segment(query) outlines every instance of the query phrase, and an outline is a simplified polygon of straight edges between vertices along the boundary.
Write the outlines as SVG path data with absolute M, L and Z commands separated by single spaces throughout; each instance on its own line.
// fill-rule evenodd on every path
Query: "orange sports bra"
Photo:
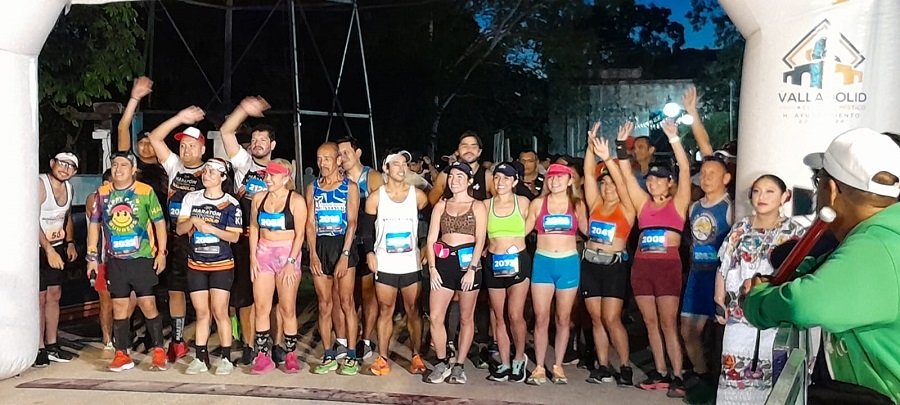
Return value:
M 596 206 L 592 211 L 589 218 L 589 237 L 591 241 L 602 244 L 612 245 L 616 237 L 624 240 L 628 240 L 632 225 L 630 225 L 625 215 L 620 203 L 611 214 L 605 215 L 602 213 L 603 209 L 603 205 Z

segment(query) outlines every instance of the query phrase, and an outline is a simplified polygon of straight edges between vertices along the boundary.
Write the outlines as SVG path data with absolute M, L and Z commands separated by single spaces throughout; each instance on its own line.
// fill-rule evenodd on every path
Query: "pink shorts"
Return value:
M 257 244 L 256 257 L 260 272 L 265 273 L 269 273 L 277 275 L 281 273 L 292 248 L 293 240 L 272 241 L 260 238 Z M 301 253 L 296 257 L 295 272 L 299 275 L 301 272 L 300 265 Z

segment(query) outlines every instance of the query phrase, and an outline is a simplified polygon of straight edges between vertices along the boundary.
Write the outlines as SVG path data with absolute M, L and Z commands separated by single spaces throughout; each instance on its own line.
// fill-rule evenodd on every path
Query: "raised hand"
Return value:
M 662 124 L 662 128 L 668 139 L 673 139 L 679 137 L 678 132 L 678 126 L 674 122 L 673 118 L 667 118 Z
M 591 145 L 594 154 L 604 161 L 608 160 L 610 158 L 609 145 L 608 141 L 604 138 L 600 137 L 595 137 L 591 139 L 592 144 Z
M 205 117 L 205 112 L 197 106 L 190 106 L 180 111 L 177 116 L 182 124 L 188 125 L 192 125 L 198 122 L 203 120 Z
M 697 95 L 697 91 L 695 87 L 691 86 L 685 92 L 683 96 L 683 103 L 684 107 L 688 112 L 695 111 L 697 107 L 698 98 Z
M 632 134 L 634 128 L 634 124 L 632 121 L 628 121 L 618 128 L 617 139 L 619 141 L 626 141 L 628 137 Z
M 144 97 L 148 95 L 152 92 L 153 81 L 147 77 L 143 76 L 136 79 L 135 80 L 132 88 L 130 97 L 139 100 Z
M 240 106 L 249 116 L 254 117 L 263 117 L 265 111 L 271 108 L 270 104 L 263 98 L 258 96 L 250 96 L 245 98 L 241 101 Z

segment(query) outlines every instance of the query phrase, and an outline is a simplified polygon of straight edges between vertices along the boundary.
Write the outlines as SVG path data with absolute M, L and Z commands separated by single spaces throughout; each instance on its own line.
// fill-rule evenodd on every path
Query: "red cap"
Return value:
M 282 165 L 271 160 L 266 166 L 262 173 L 267 173 L 275 175 L 277 174 L 286 175 L 290 175 L 291 173 L 290 169 L 285 167 Z
M 543 177 L 547 178 L 556 176 L 567 175 L 572 176 L 572 170 L 567 166 L 559 164 L 551 164 Z
M 636 138 L 634 137 L 628 136 L 630 137 L 626 138 L 626 149 L 629 150 L 633 149 L 634 147 L 635 142 Z
M 178 133 L 174 136 L 174 140 L 181 141 L 185 136 L 196 139 L 205 144 L 206 139 L 203 135 L 200 130 L 194 127 L 187 127 L 183 132 Z

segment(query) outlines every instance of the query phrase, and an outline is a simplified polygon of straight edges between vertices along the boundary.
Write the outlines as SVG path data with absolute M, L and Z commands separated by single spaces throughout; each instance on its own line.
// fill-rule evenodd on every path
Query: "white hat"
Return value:
M 814 169 L 824 169 L 833 178 L 849 186 L 878 195 L 895 198 L 900 197 L 900 182 L 890 185 L 879 184 L 873 181 L 874 176 L 882 171 L 900 177 L 900 147 L 889 137 L 868 128 L 857 128 L 838 135 L 832 142 L 824 153 L 815 153 L 807 155 L 804 159 L 804 164 Z
M 396 153 L 390 154 L 384 159 L 383 166 L 385 167 L 389 164 L 395 159 L 401 156 L 405 157 L 408 163 L 412 161 L 412 157 L 410 153 L 406 150 L 402 150 Z
M 65 161 L 74 165 L 76 169 L 79 167 L 79 161 L 77 157 L 73 154 L 68 152 L 60 152 L 53 158 L 58 161 Z

